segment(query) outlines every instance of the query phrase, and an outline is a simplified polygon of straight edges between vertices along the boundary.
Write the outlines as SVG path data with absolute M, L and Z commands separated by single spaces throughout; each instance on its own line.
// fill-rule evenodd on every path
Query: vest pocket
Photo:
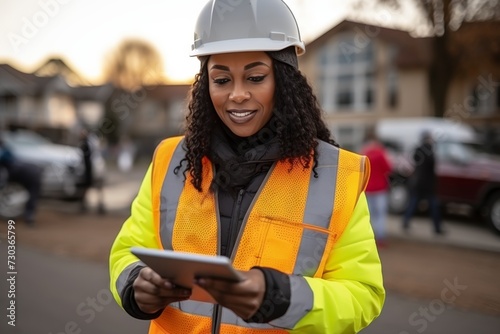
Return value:
M 259 250 L 259 266 L 273 268 L 288 274 L 296 274 L 312 277 L 321 273 L 321 263 L 328 246 L 329 239 L 333 237 L 329 230 L 316 226 L 273 217 L 260 217 L 259 220 L 262 239 Z
M 266 217 L 260 217 L 260 222 L 261 226 L 265 231 L 262 242 L 259 256 L 260 260 L 260 266 L 274 268 L 289 274 L 293 272 L 297 255 L 298 254 L 302 238 L 304 225 L 301 223 Z

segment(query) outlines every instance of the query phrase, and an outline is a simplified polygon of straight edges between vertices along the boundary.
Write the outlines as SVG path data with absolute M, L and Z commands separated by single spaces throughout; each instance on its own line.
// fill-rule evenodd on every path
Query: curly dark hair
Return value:
M 289 161 L 292 169 L 295 164 L 301 164 L 305 169 L 309 167 L 313 158 L 315 168 L 317 161 L 317 139 L 327 142 L 338 147 L 322 118 L 322 111 L 310 85 L 307 80 L 298 69 L 273 59 L 273 67 L 276 87 L 274 96 L 273 129 L 277 136 L 280 144 L 280 159 Z M 199 73 L 195 75 L 195 80 L 192 86 L 186 121 L 185 142 L 186 156 L 175 170 L 176 173 L 181 169 L 183 162 L 188 162 L 183 173 L 189 172 L 192 177 L 192 183 L 197 190 L 201 192 L 202 174 L 202 159 L 209 154 L 211 147 L 211 138 L 212 130 L 219 122 L 218 116 L 213 106 L 209 92 L 209 87 L 207 65 L 207 59 L 202 59 Z M 317 177 L 315 169 L 313 174 Z

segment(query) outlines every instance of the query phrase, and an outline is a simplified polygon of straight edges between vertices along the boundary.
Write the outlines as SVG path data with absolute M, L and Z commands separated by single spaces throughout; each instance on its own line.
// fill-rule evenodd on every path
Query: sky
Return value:
M 140 38 L 150 43 L 161 55 L 165 75 L 173 82 L 190 82 L 198 68 L 198 59 L 189 57 L 195 21 L 199 12 L 207 0 L 56 0 L 0 0 L 0 63 L 8 63 L 21 70 L 31 72 L 40 66 L 50 57 L 61 57 L 73 68 L 92 83 L 99 84 L 106 56 L 126 38 Z M 306 42 L 317 37 L 346 17 L 348 10 L 347 0 L 284 0 L 295 14 L 303 38 Z

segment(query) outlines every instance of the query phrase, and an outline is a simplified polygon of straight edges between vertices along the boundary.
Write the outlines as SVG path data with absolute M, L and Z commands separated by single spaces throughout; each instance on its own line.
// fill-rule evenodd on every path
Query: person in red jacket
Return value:
M 374 131 L 370 131 L 366 138 L 366 142 L 361 153 L 369 158 L 371 166 L 371 174 L 366 189 L 366 194 L 371 217 L 371 221 L 378 247 L 382 247 L 386 245 L 386 224 L 388 208 L 389 174 L 391 170 L 391 166 L 385 149 L 378 139 Z

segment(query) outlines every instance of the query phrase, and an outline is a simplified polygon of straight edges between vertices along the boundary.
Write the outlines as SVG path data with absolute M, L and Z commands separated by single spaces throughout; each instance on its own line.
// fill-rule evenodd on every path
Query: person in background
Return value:
M 23 218 L 28 226 L 33 227 L 35 223 L 36 213 L 41 189 L 42 169 L 38 166 L 17 159 L 0 137 L 0 165 L 6 169 L 8 174 L 8 179 L 21 185 L 28 191 L 29 197 L 26 203 Z
M 298 68 L 298 57 L 306 51 L 293 14 L 282 0 L 229 1 L 211 0 L 202 9 L 195 28 L 192 55 L 200 59 L 200 68 L 191 90 L 185 135 L 166 139 L 158 145 L 128 218 L 117 235 L 110 252 L 110 288 L 117 303 L 131 316 L 150 321 L 149 333 L 189 334 L 206 333 L 309 333 L 324 334 L 356 333 L 368 325 L 380 314 L 385 298 L 381 266 L 364 191 L 370 174 L 370 166 L 366 157 L 341 149 L 331 136 L 311 87 Z M 210 303 L 192 299 L 192 289 L 177 286 L 142 263 L 130 251 L 133 246 L 230 257 L 233 266 L 246 278 L 240 282 L 232 282 L 206 277 L 198 277 L 193 284 L 207 292 L 215 302 Z
M 103 173 L 98 171 L 99 168 L 104 168 L 102 164 L 104 164 L 100 150 L 99 139 L 91 132 L 86 129 L 82 129 L 80 133 L 80 140 L 79 145 L 82 155 L 82 160 L 84 171 L 81 179 L 77 186 L 80 188 L 80 211 L 84 212 L 88 211 L 87 196 L 88 192 L 91 188 L 95 189 L 97 197 L 97 212 L 100 214 L 106 214 L 106 209 L 104 201 L 104 193 L 103 189 L 104 185 L 104 177 Z
M 390 185 L 389 180 L 389 175 L 392 168 L 386 151 L 384 147 L 378 139 L 374 130 L 370 130 L 367 134 L 365 144 L 361 151 L 362 154 L 368 157 L 371 167 L 371 174 L 365 191 L 370 212 L 370 217 L 378 247 L 385 247 L 387 244 L 386 231 L 386 227 L 388 208 L 388 194 Z
M 408 232 L 410 228 L 410 221 L 416 210 L 419 204 L 422 200 L 426 200 L 428 204 L 430 214 L 432 219 L 434 232 L 437 235 L 445 234 L 442 228 L 439 201 L 436 194 L 437 180 L 436 172 L 435 168 L 436 164 L 434 151 L 432 134 L 426 130 L 421 135 L 421 143 L 415 150 L 413 155 L 414 167 L 414 171 L 409 180 L 410 190 L 410 198 L 408 206 L 404 214 L 402 226 L 404 231 Z
M 79 145 L 82 155 L 82 160 L 84 171 L 82 178 L 79 184 L 81 200 L 80 205 L 80 210 L 85 213 L 88 209 L 87 200 L 87 195 L 89 190 L 93 185 L 93 178 L 92 150 L 92 146 L 90 142 L 89 131 L 86 129 L 82 129 L 80 133 L 80 138 Z

